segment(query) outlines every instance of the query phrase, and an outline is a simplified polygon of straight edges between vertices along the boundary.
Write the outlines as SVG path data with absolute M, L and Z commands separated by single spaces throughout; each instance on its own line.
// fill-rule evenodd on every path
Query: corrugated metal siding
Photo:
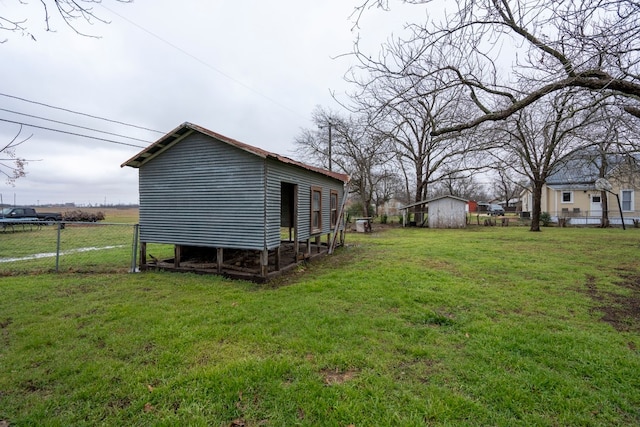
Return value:
M 338 192 L 338 208 L 342 202 L 344 184 L 340 181 L 321 174 L 290 165 L 278 162 L 272 159 L 267 159 L 267 165 L 268 176 L 267 181 L 267 247 L 271 249 L 277 247 L 280 243 L 280 209 L 281 183 L 286 182 L 298 185 L 298 240 L 303 241 L 309 238 L 311 234 L 310 225 L 311 197 L 311 186 L 317 186 L 322 188 L 322 234 L 331 232 L 330 217 L 330 189 Z
M 264 249 L 264 159 L 196 132 L 139 168 L 140 216 L 140 237 L 142 242 L 149 242 L 227 248 Z
M 430 201 L 429 204 L 428 219 L 430 228 L 462 228 L 466 227 L 466 219 L 465 202 L 450 198 L 443 198 L 438 200 Z

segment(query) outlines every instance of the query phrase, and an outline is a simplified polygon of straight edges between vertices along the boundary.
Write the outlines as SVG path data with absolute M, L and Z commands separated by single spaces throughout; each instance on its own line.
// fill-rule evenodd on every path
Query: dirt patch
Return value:
M 358 373 L 356 370 L 351 370 L 343 371 L 336 369 L 325 369 L 320 372 L 326 385 L 338 385 L 353 379 Z
M 620 274 L 621 281 L 616 285 L 621 288 L 619 292 L 599 290 L 596 284 L 596 279 L 592 276 L 587 276 L 586 288 L 586 292 L 597 305 L 591 311 L 602 313 L 601 320 L 609 324 L 619 331 L 632 331 L 636 332 L 640 331 L 640 274 L 636 272 L 631 273 L 625 271 Z
M 297 267 L 286 274 L 275 278 L 268 282 L 265 288 L 278 288 L 291 285 L 296 284 L 306 277 L 312 276 L 314 272 L 327 268 L 329 266 L 334 269 L 338 269 L 357 261 L 362 254 L 362 247 L 354 244 L 349 244 L 337 248 L 332 255 L 317 259 L 310 263 L 300 263 Z
M 123 397 L 125 398 L 117 398 L 108 402 L 107 407 L 118 411 L 126 409 L 131 405 L 131 400 L 127 397 Z

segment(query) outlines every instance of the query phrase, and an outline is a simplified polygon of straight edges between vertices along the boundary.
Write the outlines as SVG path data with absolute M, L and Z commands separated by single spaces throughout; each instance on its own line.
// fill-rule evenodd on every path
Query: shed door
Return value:
M 289 241 L 294 240 L 294 236 L 297 241 L 297 194 L 298 186 L 295 184 L 283 182 L 281 184 L 281 207 L 280 214 L 281 222 L 280 227 L 285 228 L 289 237 Z

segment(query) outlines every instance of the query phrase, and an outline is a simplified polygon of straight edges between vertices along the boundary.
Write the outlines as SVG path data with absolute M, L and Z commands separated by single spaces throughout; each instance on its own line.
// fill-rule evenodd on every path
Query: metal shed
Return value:
M 415 209 L 422 214 L 427 213 L 428 224 L 429 228 L 465 228 L 467 223 L 468 200 L 452 195 L 445 195 L 434 198 L 410 204 L 400 208 L 403 212 L 404 223 L 405 227 L 408 223 L 409 209 Z
M 340 211 L 345 195 L 344 187 L 348 180 L 348 176 L 304 164 L 291 159 L 232 139 L 196 125 L 185 122 L 121 165 L 139 168 L 141 268 L 156 267 L 180 269 L 195 269 L 234 276 L 265 279 L 315 254 L 326 252 L 331 238 L 342 234 Z M 146 249 L 148 243 L 174 244 L 175 252 L 172 262 L 156 265 L 147 262 Z M 255 252 L 259 260 L 256 270 L 240 268 L 227 262 L 229 255 L 237 256 L 239 251 Z M 286 242 L 290 247 L 290 260 L 284 259 L 282 250 Z M 188 265 L 188 258 L 197 255 L 199 261 L 196 267 Z
M 450 195 L 446 195 L 435 198 L 428 201 L 428 222 L 430 228 L 465 228 L 467 220 L 467 206 L 468 200 Z

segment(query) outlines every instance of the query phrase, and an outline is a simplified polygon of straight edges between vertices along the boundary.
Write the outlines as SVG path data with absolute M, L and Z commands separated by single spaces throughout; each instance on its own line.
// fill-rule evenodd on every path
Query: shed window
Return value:
M 311 233 L 321 232 L 322 228 L 322 189 L 318 187 L 311 187 Z
M 633 209 L 633 190 L 622 190 L 621 193 L 621 198 L 622 210 L 625 211 L 632 211 Z
M 563 192 L 562 193 L 562 203 L 572 203 L 573 201 L 573 192 L 571 191 L 565 191 Z
M 330 209 L 331 227 L 335 227 L 336 224 L 338 219 L 337 217 L 338 215 L 338 194 L 336 191 L 332 190 L 330 194 Z

